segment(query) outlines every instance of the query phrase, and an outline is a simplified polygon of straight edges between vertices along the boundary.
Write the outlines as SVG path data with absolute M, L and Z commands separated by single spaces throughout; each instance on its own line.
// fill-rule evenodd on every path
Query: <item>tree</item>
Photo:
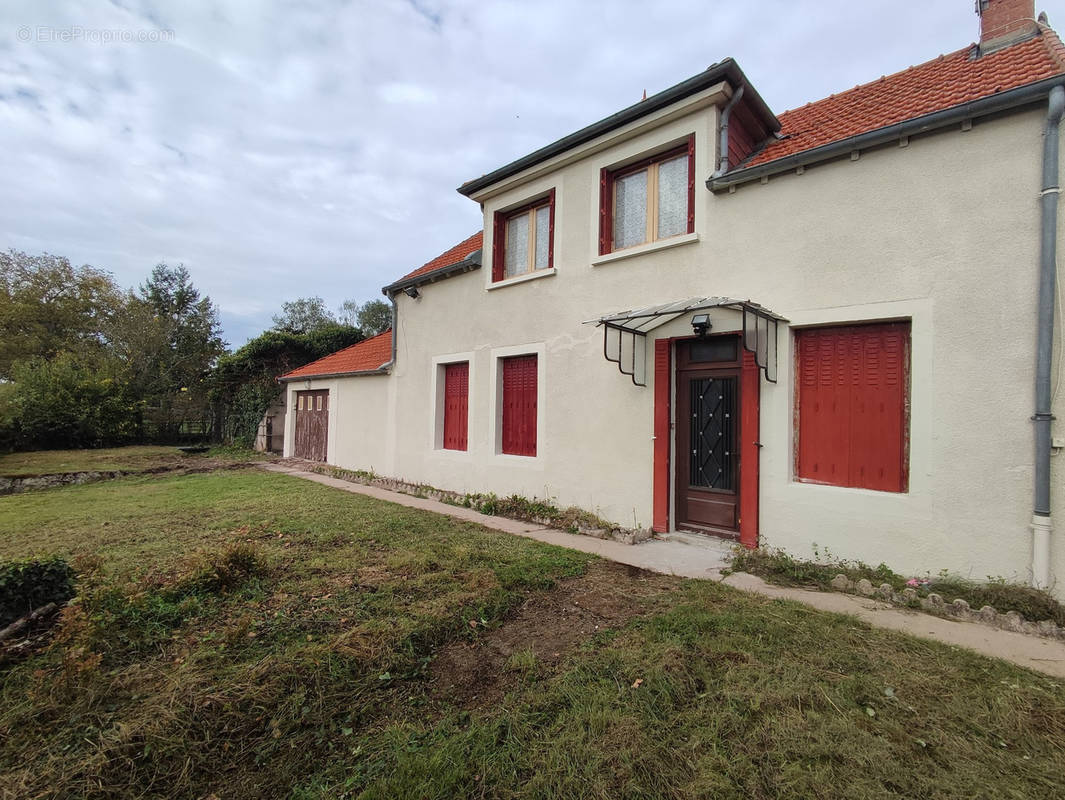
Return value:
M 337 316 L 338 321 L 345 325 L 354 326 L 358 326 L 358 314 L 360 306 L 359 301 L 352 299 L 347 299 L 340 305 Z
M 279 331 L 296 334 L 303 334 L 321 328 L 338 324 L 338 320 L 326 309 L 324 301 L 320 296 L 305 298 L 299 298 L 282 304 L 282 313 L 273 316 L 274 328 Z
M 186 421 L 206 420 L 208 408 L 206 378 L 226 348 L 221 336 L 217 311 L 209 297 L 201 297 L 184 266 L 171 267 L 162 262 L 154 268 L 148 281 L 141 286 L 138 293 L 128 295 L 123 321 L 116 325 L 116 347 L 131 368 L 127 378 L 135 394 L 146 402 L 155 438 L 171 439 L 177 436 Z
M 369 336 L 376 335 L 391 327 L 392 321 L 392 308 L 390 304 L 382 300 L 369 300 L 359 307 L 357 313 L 357 325 Z
M 269 406 L 282 391 L 276 379 L 284 373 L 362 340 L 365 336 L 358 327 L 333 324 L 300 334 L 270 330 L 251 340 L 235 352 L 221 357 L 211 377 L 211 397 L 225 423 L 224 439 L 246 445 L 252 444 L 259 422 Z
M 97 355 L 107 347 L 107 329 L 124 305 L 123 294 L 109 273 L 88 266 L 74 267 L 66 258 L 49 254 L 31 255 L 15 250 L 0 253 L 0 378 L 11 380 L 16 362 L 51 358 L 61 352 Z

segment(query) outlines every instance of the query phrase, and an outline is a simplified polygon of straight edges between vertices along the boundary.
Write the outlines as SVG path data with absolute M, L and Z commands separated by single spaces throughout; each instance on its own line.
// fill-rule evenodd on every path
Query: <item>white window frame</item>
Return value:
M 433 453 L 444 457 L 467 460 L 475 449 L 474 420 L 476 386 L 475 382 L 476 372 L 475 359 L 473 350 L 455 353 L 445 354 L 432 357 L 430 369 L 430 395 L 434 400 L 429 420 L 428 442 Z M 445 391 L 446 386 L 445 369 L 448 364 L 466 362 L 468 366 L 467 429 L 467 450 L 452 450 L 443 447 L 444 425 Z
M 545 430 L 547 383 L 545 379 L 546 347 L 544 341 L 526 344 L 494 348 L 490 351 L 490 369 L 489 384 L 492 388 L 488 418 L 489 422 L 489 440 L 492 444 L 494 458 L 500 463 L 526 466 L 543 469 L 546 454 L 549 448 Z M 537 436 L 535 456 L 524 456 L 502 453 L 502 359 L 523 355 L 537 355 Z

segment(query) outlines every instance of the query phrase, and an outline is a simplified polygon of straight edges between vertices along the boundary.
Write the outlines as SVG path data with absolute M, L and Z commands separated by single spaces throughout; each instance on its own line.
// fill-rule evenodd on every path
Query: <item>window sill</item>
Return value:
M 593 266 L 599 266 L 630 258 L 679 246 L 699 242 L 699 233 L 693 232 L 672 237 L 659 241 L 638 245 L 598 256 L 590 261 Z
M 497 451 L 495 455 L 500 462 L 504 464 L 534 466 L 539 464 L 540 455 L 528 456 L 500 452 L 502 451 Z
M 882 489 L 854 486 L 847 486 L 805 478 L 793 477 L 791 484 L 799 486 L 820 487 L 828 491 L 845 492 L 877 497 L 906 497 L 909 493 L 909 488 L 898 490 Z
M 536 270 L 525 274 L 490 283 L 486 287 L 489 291 L 541 278 L 552 276 L 556 274 L 556 268 L 552 268 Z

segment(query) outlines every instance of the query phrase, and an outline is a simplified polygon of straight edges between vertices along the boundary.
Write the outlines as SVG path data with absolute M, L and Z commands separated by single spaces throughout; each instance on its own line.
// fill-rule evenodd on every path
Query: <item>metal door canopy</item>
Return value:
M 630 376 L 636 386 L 646 386 L 646 343 L 647 333 L 684 315 L 699 311 L 722 308 L 742 311 L 742 340 L 744 349 L 754 354 L 756 363 L 762 370 L 767 381 L 777 383 L 778 324 L 789 320 L 752 301 L 726 297 L 694 297 L 683 300 L 610 314 L 585 322 L 604 327 L 604 358 L 618 365 L 620 373 Z

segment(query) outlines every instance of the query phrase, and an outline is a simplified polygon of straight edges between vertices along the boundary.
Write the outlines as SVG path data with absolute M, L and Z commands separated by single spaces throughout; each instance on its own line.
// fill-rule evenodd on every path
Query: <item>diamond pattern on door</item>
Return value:
M 691 402 L 691 422 L 690 463 L 689 478 L 691 486 L 733 491 L 735 482 L 736 377 L 731 377 L 692 378 L 690 382 Z

